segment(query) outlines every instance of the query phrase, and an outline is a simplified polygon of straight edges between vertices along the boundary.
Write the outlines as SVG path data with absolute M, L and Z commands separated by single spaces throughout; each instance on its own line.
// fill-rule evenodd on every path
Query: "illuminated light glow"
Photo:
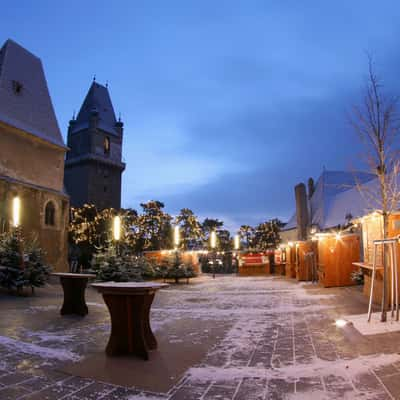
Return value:
M 299 243 L 296 243 L 296 248 L 298 248 L 299 247 Z
M 339 232 L 335 234 L 335 236 L 336 240 L 340 240 L 341 238 L 341 233 Z
M 335 321 L 335 325 L 340 328 L 342 328 L 347 325 L 347 321 L 342 319 L 339 319 Z
M 294 243 L 292 242 L 288 242 L 289 247 L 293 247 Z
M 235 235 L 234 240 L 234 248 L 235 250 L 239 250 L 240 246 L 240 239 L 239 235 Z
M 174 232 L 174 243 L 176 247 L 178 247 L 180 242 L 180 230 L 178 224 L 176 227 L 175 225 Z
M 121 237 L 121 219 L 119 216 L 115 216 L 113 222 L 113 236 L 115 241 L 119 241 Z
M 216 232 L 214 231 L 212 231 L 210 237 L 210 245 L 212 249 L 215 249 L 216 247 Z
M 21 203 L 20 198 L 17 196 L 13 198 L 12 207 L 13 226 L 14 227 L 18 227 L 20 224 L 20 219 Z

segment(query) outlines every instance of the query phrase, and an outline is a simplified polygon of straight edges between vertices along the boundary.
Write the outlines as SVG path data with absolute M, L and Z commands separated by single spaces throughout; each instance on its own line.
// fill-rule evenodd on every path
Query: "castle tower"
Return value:
M 67 154 L 65 165 L 65 175 L 64 179 L 66 188 L 70 196 L 72 206 L 79 207 L 86 203 L 95 205 L 99 210 L 112 207 L 118 209 L 121 205 L 121 176 L 126 164 L 122 162 L 123 123 L 116 119 L 108 88 L 93 81 L 76 119 L 72 119 L 69 123 L 67 144 L 70 150 Z

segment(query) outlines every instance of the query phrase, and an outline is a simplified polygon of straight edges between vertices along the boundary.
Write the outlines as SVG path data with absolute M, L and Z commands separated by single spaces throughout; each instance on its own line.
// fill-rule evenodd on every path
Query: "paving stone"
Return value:
M 120 387 L 113 390 L 109 393 L 100 399 L 103 400 L 126 400 L 140 394 L 141 392 L 140 390 L 125 388 Z
M 80 389 L 67 398 L 73 400 L 96 400 L 105 396 L 111 392 L 115 387 L 111 385 L 97 382 L 91 383 L 87 386 L 82 389 Z
M 0 383 L 1 383 L 6 386 L 13 385 L 32 378 L 32 377 L 33 376 L 22 373 L 16 372 L 15 373 L 7 374 L 0 377 Z
M 200 384 L 186 384 L 181 387 L 171 396 L 170 400 L 199 400 L 202 396 L 208 389 L 210 385 L 210 383 L 204 383 Z
M 268 400 L 281 400 L 289 397 L 289 396 L 294 394 L 295 385 L 294 381 L 290 381 L 283 379 L 271 379 L 268 383 L 268 388 L 266 398 Z
M 347 396 L 349 399 L 351 395 L 355 394 L 353 387 L 348 380 L 341 376 L 327 375 L 328 376 L 323 376 L 323 378 L 327 392 L 331 393 L 340 398 Z
M 202 398 L 205 400 L 232 400 L 236 390 L 236 387 L 232 386 L 231 387 L 225 386 L 223 386 L 213 385 L 207 392 L 205 396 Z
M 21 387 L 6 387 L 8 388 L 4 388 L 0 389 L 0 399 L 3 400 L 15 400 L 29 393 L 29 391 Z
M 324 390 L 322 382 L 320 377 L 319 376 L 316 376 L 312 377 L 303 377 L 298 379 L 295 383 L 296 392 L 316 392 L 320 391 L 322 392 Z
M 244 378 L 234 398 L 236 400 L 264 400 L 267 390 L 267 378 Z
M 384 376 L 380 378 L 382 382 L 385 386 L 386 388 L 395 399 L 400 399 L 400 373 L 393 375 Z

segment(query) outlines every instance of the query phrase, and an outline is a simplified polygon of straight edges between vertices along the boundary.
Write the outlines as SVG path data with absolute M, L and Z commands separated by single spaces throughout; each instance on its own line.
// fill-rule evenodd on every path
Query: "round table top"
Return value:
M 51 273 L 51 275 L 56 276 L 74 278 L 95 278 L 96 276 L 95 274 L 75 273 Z
M 166 283 L 150 282 L 111 282 L 104 282 L 94 283 L 90 285 L 97 289 L 101 292 L 111 292 L 117 294 L 119 293 L 124 294 L 130 293 L 132 294 L 158 290 L 170 286 Z

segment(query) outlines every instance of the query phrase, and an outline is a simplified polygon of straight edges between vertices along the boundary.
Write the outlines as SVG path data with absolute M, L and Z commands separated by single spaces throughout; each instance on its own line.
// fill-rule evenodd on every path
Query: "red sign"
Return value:
M 250 254 L 241 255 L 239 260 L 239 264 L 242 266 L 251 265 L 264 265 L 269 263 L 269 261 L 268 256 L 263 253 L 248 253 Z

